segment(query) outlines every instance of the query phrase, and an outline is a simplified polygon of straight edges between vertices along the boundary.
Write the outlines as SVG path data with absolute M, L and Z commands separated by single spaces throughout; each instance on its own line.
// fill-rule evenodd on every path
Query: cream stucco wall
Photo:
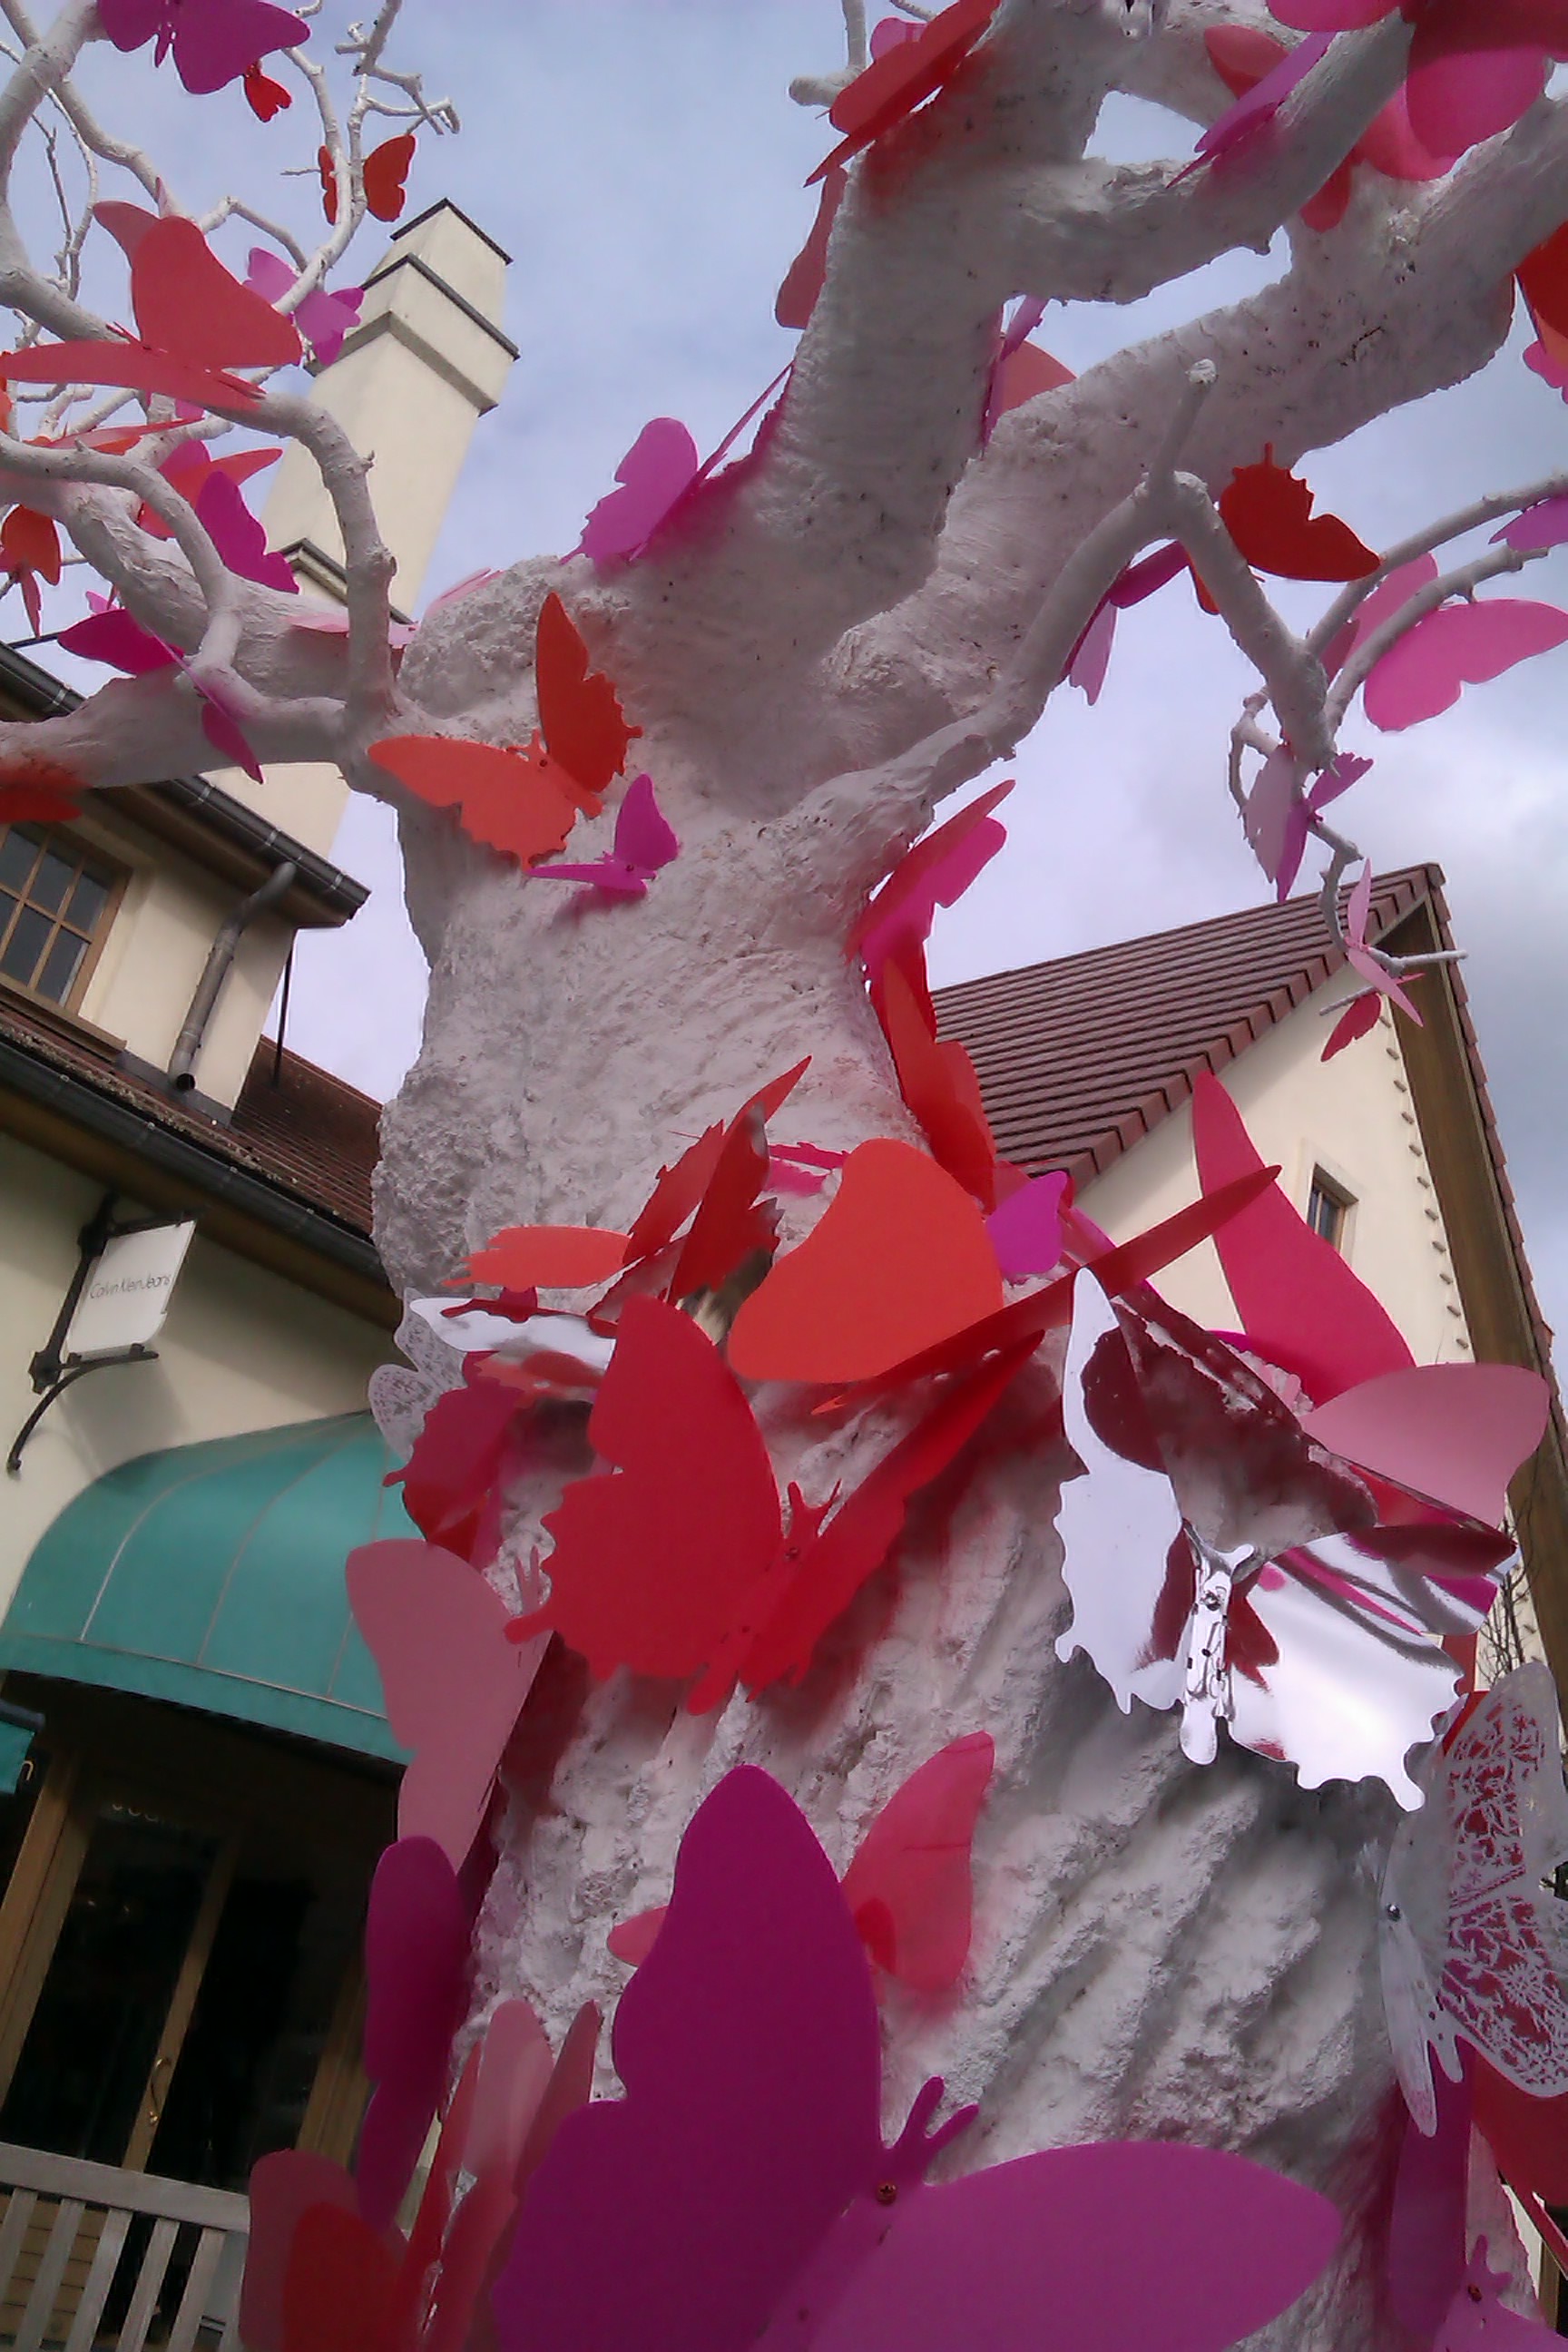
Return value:
M 125 890 L 78 1008 L 82 1017 L 121 1042 L 138 1058 L 160 1069 L 167 1066 L 216 932 L 242 894 L 177 852 L 94 821 L 89 814 L 74 827 L 126 873 Z M 263 916 L 247 928 L 211 1019 L 195 1075 L 200 1092 L 228 1108 L 237 1097 L 289 950 L 289 928 L 275 918 Z
M 1390 1313 L 1419 1361 L 1462 1361 L 1471 1347 L 1396 1034 L 1386 1007 L 1375 1030 L 1325 1065 L 1320 1057 L 1331 1024 L 1320 1008 L 1348 994 L 1342 974 L 1275 1026 L 1223 1071 L 1223 1079 L 1264 1159 L 1281 1165 L 1281 1183 L 1295 1206 L 1305 1212 L 1315 1168 L 1353 1201 L 1342 1243 L 1345 1256 Z M 1122 1239 L 1175 1211 L 1197 1193 L 1189 1105 L 1184 1105 L 1080 1194 L 1082 1209 L 1116 1239 Z M 1237 1318 L 1213 1244 L 1205 1244 L 1160 1276 L 1160 1287 L 1175 1306 L 1212 1328 L 1236 1328 Z
M 146 1451 L 363 1409 L 369 1372 L 392 1352 L 385 1333 L 202 1237 L 199 1228 L 177 1282 L 155 1361 L 99 1370 L 76 1384 L 52 1406 L 26 1447 L 17 1477 L 0 1476 L 0 1611 L 7 1604 L 37 1538 L 84 1486 L 111 1467 Z M 28 1376 L 29 1358 L 47 1342 L 78 1259 L 77 1235 L 101 1199 L 101 1188 L 27 1146 L 0 1136 L 0 1457 L 37 1402 Z M 121 1214 L 135 1214 L 134 1203 L 121 1200 Z

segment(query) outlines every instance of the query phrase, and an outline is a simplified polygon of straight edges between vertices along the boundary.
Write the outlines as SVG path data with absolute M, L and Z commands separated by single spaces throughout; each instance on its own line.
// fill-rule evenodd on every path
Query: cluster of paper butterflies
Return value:
M 1047 2309 L 1065 2344 L 1129 2352 L 1151 2334 L 1215 2352 L 1289 2305 L 1331 2257 L 1342 2222 L 1327 2201 L 1233 2156 L 1131 2144 L 1056 2150 L 928 2189 L 926 2168 L 965 2116 L 930 2134 L 942 2086 L 929 2085 L 893 2148 L 878 2135 L 878 1988 L 952 2000 L 970 1961 L 973 1847 L 994 1759 L 983 1731 L 942 1748 L 872 1819 L 840 1882 L 787 1796 L 750 1769 L 722 1780 L 686 1834 L 668 1905 L 618 1921 L 608 1948 L 637 1972 L 616 2008 L 613 2052 L 624 2097 L 589 2101 L 597 2014 L 583 2014 L 556 2058 L 524 2003 L 494 2011 L 442 2109 L 500 1764 L 552 1634 L 588 1663 L 680 1685 L 692 1708 L 848 1669 L 879 1627 L 856 1611 L 915 1514 L 929 1539 L 994 1445 L 1000 1406 L 1053 1332 L 1068 1334 L 1062 1406 L 1085 1475 L 1067 1483 L 1060 1520 L 1074 1618 L 1060 1648 L 1085 1649 L 1121 1701 L 1180 1711 L 1183 1746 L 1203 1762 L 1223 1736 L 1294 1767 L 1303 1781 L 1381 1778 L 1409 1810 L 1383 1893 L 1389 2029 L 1411 2116 L 1384 2290 L 1442 2352 L 1546 2333 L 1502 2308 L 1503 2275 L 1467 2258 L 1461 2200 L 1475 2118 L 1521 2195 L 1552 2195 L 1563 2167 L 1550 2125 L 1568 2109 L 1567 1948 L 1542 1875 L 1568 1848 L 1550 1678 L 1531 1667 L 1459 1709 L 1463 1657 L 1510 1559 L 1504 1489 L 1542 1431 L 1545 1385 L 1511 1366 L 1417 1366 L 1377 1301 L 1289 1204 L 1217 1082 L 1200 1080 L 1194 1105 L 1201 1197 L 1153 1230 L 1114 1246 L 1076 1210 L 1063 1177 L 1026 1180 L 997 1157 L 963 1050 L 936 1036 L 923 967 L 929 926 L 1000 847 L 999 786 L 906 854 L 852 934 L 925 1149 L 882 1138 L 846 1154 L 772 1135 L 802 1071 L 784 1072 L 664 1169 L 631 1227 L 511 1227 L 472 1254 L 467 1297 L 415 1301 L 401 1337 L 411 1368 L 379 1373 L 374 1393 L 422 1540 L 372 1544 L 350 1559 L 350 1597 L 411 1759 L 371 1906 L 369 2069 L 376 2084 L 354 2177 L 292 2152 L 259 2168 L 245 2336 L 261 2352 L 332 2344 L 331 2314 L 353 2307 L 367 2345 L 461 2346 L 489 2311 L 501 2352 L 779 2346 L 1024 2352 Z M 893 1434 L 848 1495 L 781 1496 L 749 1389 L 764 1382 L 809 1426 Z M 566 1483 L 514 1609 L 492 1587 L 507 1491 L 573 1402 L 585 1416 L 584 1474 Z M 1243 1329 L 1207 1332 L 1163 1302 L 1151 1278 L 1205 1236 L 1215 1240 Z M 780 1250 L 778 1194 L 835 1185 L 807 1238 Z M 1193 2231 L 1218 2214 L 1247 2250 L 1219 2269 L 1192 2262 Z M 440 2147 L 406 2237 L 392 2224 L 437 2114 Z M 1128 2232 L 1177 2267 L 1152 2259 L 1125 2278 L 1113 2251 Z
M 1200 1199 L 1120 1246 L 1089 1223 L 1059 1175 L 1030 1180 L 998 1156 L 967 1055 L 939 1034 L 924 967 L 929 928 L 1001 845 L 1000 784 L 908 853 L 851 938 L 921 1148 L 881 1138 L 847 1153 L 771 1133 L 802 1071 L 783 1073 L 664 1168 L 631 1228 L 510 1227 L 473 1254 L 466 1298 L 415 1301 L 374 1399 L 421 1540 L 370 1545 L 349 1562 L 350 1595 L 410 1759 L 369 1907 L 366 2068 L 375 2086 L 353 2172 L 296 2150 L 258 2167 L 240 2329 L 251 2352 L 1025 2352 L 1046 2325 L 1069 2352 L 1220 2352 L 1284 2312 L 1333 2261 L 1342 2221 L 1328 2200 L 1234 2155 L 1161 2143 L 1056 2148 L 933 2187 L 926 2175 L 973 2111 L 932 2127 L 943 2086 L 928 2084 L 892 2147 L 880 2138 L 879 1990 L 936 2003 L 958 1998 L 973 1940 L 973 1851 L 995 1759 L 983 1730 L 932 1755 L 868 1824 L 841 1879 L 785 1792 L 750 1768 L 723 1778 L 688 1828 L 667 1902 L 616 1923 L 609 1950 L 631 1969 L 612 2034 L 622 2097 L 590 2098 L 600 2019 L 585 2008 L 555 2052 L 524 2001 L 495 2008 L 456 2068 L 504 1757 L 550 1643 L 680 1689 L 692 1710 L 848 1671 L 875 1636 L 900 1543 L 913 1575 L 989 1454 L 1058 1433 L 1041 1343 L 1066 1335 L 1060 1410 L 1079 1464 L 1060 1511 L 1072 1615 L 1059 1648 L 1086 1655 L 1120 1700 L 1173 1712 L 1195 1764 L 1229 1739 L 1319 1784 L 1376 1779 L 1407 1809 L 1381 1894 L 1388 2029 L 1409 2113 L 1382 2288 L 1411 2342 L 1441 2352 L 1523 2352 L 1547 2331 L 1508 2312 L 1484 2246 L 1468 2261 L 1464 2212 L 1475 2126 L 1545 2231 L 1568 2191 L 1568 1953 L 1544 1874 L 1568 1854 L 1568 1817 L 1550 1678 L 1537 1666 L 1461 1700 L 1466 1657 L 1510 1560 L 1504 1495 L 1544 1423 L 1544 1384 L 1510 1366 L 1417 1367 L 1379 1304 L 1290 1208 L 1215 1081 L 1194 1096 Z M 581 915 L 643 898 L 679 849 L 646 773 L 621 790 L 607 847 L 559 863 L 575 824 L 602 818 L 637 734 L 559 596 L 537 620 L 538 734 L 524 747 L 403 735 L 373 747 L 376 765 L 528 876 L 577 886 Z M 241 285 L 190 222 L 106 204 L 99 216 L 126 251 L 136 336 L 32 346 L 0 362 L 8 382 L 102 384 L 244 420 L 258 370 L 335 354 L 358 319 L 359 289 L 319 290 L 285 318 L 291 272 L 259 247 Z M 1422 0 L 1405 86 L 1305 211 L 1309 227 L 1335 227 L 1359 168 L 1420 181 L 1520 116 L 1568 48 L 1568 0 L 1535 0 L 1502 49 L 1482 0 Z M 809 322 L 849 163 L 886 170 L 900 125 L 960 72 L 988 30 L 997 0 L 958 0 L 929 24 L 879 26 L 870 67 L 837 99 L 816 221 L 777 299 L 781 321 Z M 1452 601 L 1425 614 L 1369 672 L 1367 718 L 1399 729 L 1568 634 L 1553 606 Z M 104 34 L 123 50 L 153 42 L 193 92 L 238 82 L 263 120 L 290 102 L 261 62 L 309 29 L 268 0 L 98 0 Z M 744 474 L 721 463 L 788 371 L 706 462 L 673 419 L 639 435 L 575 551 L 602 572 L 643 560 Z M 1372 22 L 1394 0 L 1291 0 L 1276 12 L 1309 37 L 1291 51 L 1258 31 L 1211 30 L 1208 55 L 1237 102 L 1200 142 L 1195 169 L 1246 169 L 1279 107 L 1342 27 Z M 1220 492 L 1220 513 L 1249 563 L 1289 579 L 1368 579 L 1379 560 L 1266 449 Z M 239 492 L 275 451 L 216 458 L 192 444 L 163 467 L 233 571 L 292 593 Z M 1311 821 L 1367 764 L 1342 758 L 1302 790 L 1283 756 L 1254 782 L 1247 838 L 1282 897 L 1299 871 Z M 781 1492 L 751 1391 L 803 1431 L 844 1433 L 858 1474 L 848 1493 Z M 1068 373 L 1030 340 L 1043 305 L 1001 316 L 976 435 Z M 1540 336 L 1528 363 L 1568 393 L 1568 227 L 1517 273 Z M 508 1495 L 575 1418 L 583 1455 L 521 1569 L 503 1550 Z M 1192 566 L 1174 546 L 1130 566 L 1084 628 L 1069 673 L 1092 698 L 1103 683 L 1118 614 Z M 1242 1328 L 1209 1332 L 1168 1307 L 1152 1277 L 1212 1236 Z M 67 642 L 134 677 L 184 665 L 182 652 L 102 602 Z M 1370 872 L 1344 912 L 1360 980 L 1328 1050 L 1342 1050 L 1400 992 L 1372 950 Z M 53 524 L 22 507 L 0 529 L 0 562 L 34 599 L 61 566 Z M 1438 574 L 1429 557 L 1381 582 L 1328 656 L 1336 668 Z M 364 159 L 369 209 L 395 218 L 414 143 L 405 133 Z M 68 814 L 81 786 L 42 771 L 0 793 L 5 816 Z M 1568 540 L 1568 499 L 1548 499 L 1498 534 L 1521 549 Z M 779 1197 L 833 1186 L 807 1238 L 781 1249 Z M 203 726 L 224 756 L 256 766 L 235 717 L 203 687 Z M 436 2123 L 436 2154 L 405 2229 L 398 2221 Z M 323 151 L 322 207 L 334 219 L 346 188 Z M 94 446 L 134 448 L 141 425 L 100 430 Z M 503 1601 L 490 1571 L 521 1573 L 520 1603 Z M 345 625 L 301 605 L 300 628 Z

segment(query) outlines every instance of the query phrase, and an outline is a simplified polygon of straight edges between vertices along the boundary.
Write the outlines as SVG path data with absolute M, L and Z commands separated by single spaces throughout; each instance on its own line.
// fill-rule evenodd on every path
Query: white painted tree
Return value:
M 210 763 L 202 695 L 216 697 L 264 762 L 336 760 L 351 784 L 398 806 L 410 910 L 432 971 L 422 1054 L 385 1121 L 377 1235 L 394 1283 L 427 1292 L 496 1227 L 526 1221 L 624 1224 L 675 1149 L 807 1053 L 791 1121 L 826 1147 L 913 1133 L 844 937 L 857 909 L 945 795 L 984 772 L 1027 734 L 1109 587 L 1142 550 L 1173 536 L 1188 547 L 1260 681 L 1233 737 L 1232 780 L 1284 743 L 1298 789 L 1327 765 L 1353 687 L 1402 627 L 1529 553 L 1461 555 L 1330 684 L 1321 656 L 1338 626 L 1390 570 L 1563 484 L 1490 498 L 1384 559 L 1303 641 L 1277 614 L 1218 518 L 1213 496 L 1268 444 L 1282 465 L 1482 366 L 1508 331 L 1511 272 L 1568 210 L 1568 108 L 1543 97 L 1427 184 L 1358 169 L 1344 220 L 1317 234 L 1296 216 L 1402 87 L 1413 29 L 1400 14 L 1340 37 L 1257 142 L 1218 165 L 1107 164 L 1089 152 L 1102 101 L 1130 89 L 1203 124 L 1226 107 L 1204 33 L 1273 21 L 1246 0 L 1006 0 L 930 108 L 891 131 L 850 176 L 818 299 L 771 433 L 691 527 L 601 578 L 584 560 L 532 559 L 432 614 L 396 666 L 388 646 L 388 578 L 363 462 L 306 396 L 268 387 L 193 425 L 153 406 L 157 436 L 112 455 L 69 436 L 124 408 L 126 395 L 50 386 L 38 436 L 0 439 L 0 491 L 54 520 L 139 621 L 183 656 L 42 725 L 0 729 L 7 775 L 104 787 Z M 1378 1867 L 1394 1810 L 1375 1784 L 1303 1793 L 1290 1771 L 1230 1748 L 1202 1772 L 1181 1757 L 1173 1717 L 1121 1714 L 1084 1661 L 1056 1662 L 1064 1606 L 1052 1517 L 1066 1455 L 1026 1436 L 969 1491 L 943 1543 L 914 1538 L 865 1654 L 837 1642 L 804 1688 L 694 1717 L 668 1686 L 548 1673 L 535 1692 L 482 1934 L 482 1999 L 524 1990 L 558 2032 L 581 2000 L 614 1990 L 606 1925 L 665 1895 L 675 1845 L 700 1795 L 736 1760 L 763 1762 L 794 1791 L 840 1861 L 863 1818 L 944 1738 L 991 1729 L 1000 1771 L 978 1838 L 974 1974 L 955 2011 L 890 2012 L 895 2104 L 933 2068 L 984 2108 L 964 2165 L 1084 2137 L 1180 2135 L 1250 2151 L 1375 2218 L 1392 2158 L 1391 2080 L 1372 1955 Z M 621 697 L 684 848 L 644 899 L 588 923 L 395 787 L 367 748 L 395 731 L 521 744 L 537 719 L 529 666 L 538 606 L 554 587 Z M 347 551 L 348 636 L 300 633 L 290 599 L 229 572 L 193 507 L 156 469 L 174 445 L 235 421 L 305 443 L 331 488 Z M 1011 298 L 1130 302 L 1236 247 L 1261 249 L 1285 226 L 1290 258 L 1266 292 L 1122 352 L 1004 417 L 983 454 L 976 445 L 1000 311 Z M 21 55 L 0 102 L 0 166 L 51 118 L 164 210 L 177 199 L 74 95 L 70 69 L 100 28 L 92 0 L 69 0 L 47 34 L 3 0 Z M 363 214 L 362 137 L 378 109 L 431 118 L 416 83 L 382 63 L 398 0 L 347 44 L 357 92 L 342 131 L 309 49 L 289 54 L 319 108 L 342 198 L 335 233 L 312 255 L 273 235 L 298 271 L 285 310 L 322 281 Z M 5 297 L 35 333 L 102 338 L 78 295 L 79 213 L 53 267 L 30 261 L 10 205 L 0 213 Z M 1385 2341 L 1355 2229 L 1337 2267 L 1277 2332 L 1279 2343 L 1342 2352 Z M 777 1459 L 814 1498 L 897 1426 L 896 1409 L 823 1440 L 785 1391 L 758 1398 Z M 578 1413 L 518 1485 L 497 1577 L 506 1582 L 586 1450 Z M 1330 854 L 1329 920 L 1354 849 L 1313 815 Z M 851 68 L 863 58 L 863 9 L 845 0 Z M 136 522 L 145 502 L 174 534 L 155 541 Z M 796 90 L 821 103 L 845 75 Z

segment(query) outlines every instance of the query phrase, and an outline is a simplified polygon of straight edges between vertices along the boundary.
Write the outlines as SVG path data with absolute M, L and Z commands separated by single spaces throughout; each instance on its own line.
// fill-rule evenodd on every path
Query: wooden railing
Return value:
M 0 2141 L 0 2344 L 10 2352 L 92 2352 L 95 2346 L 114 2346 L 117 2352 L 238 2352 L 237 2305 L 249 2210 L 244 2196 L 61 2157 Z

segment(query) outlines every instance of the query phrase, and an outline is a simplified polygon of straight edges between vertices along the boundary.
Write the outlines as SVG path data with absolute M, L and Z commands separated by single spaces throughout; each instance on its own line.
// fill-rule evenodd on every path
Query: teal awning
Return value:
M 377 1537 L 416 1535 L 396 1490 L 381 1484 L 390 1463 L 370 1415 L 358 1413 L 162 1450 L 133 1458 L 93 1482 L 61 1512 L 36 1546 L 0 1630 L 0 1667 L 139 1694 L 396 1761 L 406 1759 L 385 1722 L 378 1674 L 349 1612 L 343 1566 L 349 1550 Z

